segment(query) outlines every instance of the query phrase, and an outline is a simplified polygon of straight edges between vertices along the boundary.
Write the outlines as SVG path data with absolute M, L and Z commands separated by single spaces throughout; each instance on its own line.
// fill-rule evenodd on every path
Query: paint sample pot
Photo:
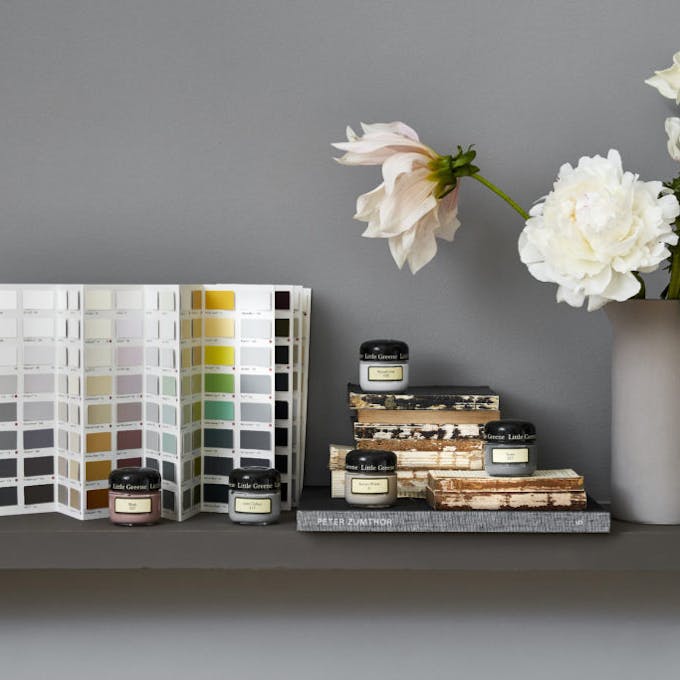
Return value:
M 125 526 L 140 526 L 156 524 L 160 520 L 161 514 L 161 478 L 160 473 L 150 468 L 138 467 L 127 467 L 114 470 L 109 475 L 109 515 L 112 523 Z
M 517 420 L 498 420 L 487 423 L 484 427 L 484 435 L 485 443 L 484 450 L 485 468 L 487 473 L 492 476 L 506 477 L 529 476 L 533 474 L 537 468 L 538 456 L 538 448 L 536 444 L 536 431 L 533 423 Z
M 229 517 L 234 523 L 254 525 L 268 525 L 278 521 L 281 508 L 281 492 L 280 473 L 272 468 L 254 466 L 235 469 L 229 473 Z
M 409 377 L 409 349 L 407 344 L 401 341 L 380 339 L 363 342 L 360 347 L 360 359 L 359 368 L 361 389 L 367 392 L 400 392 L 407 389 Z
M 390 451 L 367 449 L 362 450 L 356 449 L 347 453 L 345 460 L 345 499 L 348 504 L 365 508 L 384 508 L 393 505 L 397 499 L 397 477 L 396 473 L 397 461 L 396 453 Z

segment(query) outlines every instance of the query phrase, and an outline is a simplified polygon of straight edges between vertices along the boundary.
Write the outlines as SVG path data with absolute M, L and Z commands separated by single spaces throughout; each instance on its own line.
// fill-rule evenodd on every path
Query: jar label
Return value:
M 151 512 L 152 508 L 152 499 L 149 497 L 141 497 L 139 498 L 116 498 L 114 502 L 114 510 L 116 513 L 129 514 L 146 514 Z
M 356 494 L 386 494 L 389 490 L 389 482 L 388 478 L 355 478 L 351 480 L 351 493 Z
M 529 463 L 529 448 L 494 448 L 492 451 L 492 463 Z
M 403 380 L 403 366 L 368 366 L 368 381 L 399 381 Z
M 236 497 L 234 500 L 234 511 L 238 513 L 251 514 L 272 514 L 272 502 L 270 498 L 252 498 Z

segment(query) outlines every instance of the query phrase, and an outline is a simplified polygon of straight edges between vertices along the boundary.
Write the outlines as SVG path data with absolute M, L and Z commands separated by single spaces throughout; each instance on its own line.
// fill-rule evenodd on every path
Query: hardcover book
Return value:
M 553 469 L 551 470 L 537 470 L 532 476 L 518 477 L 494 477 L 483 471 L 456 471 L 450 470 L 430 471 L 428 479 L 428 485 L 433 491 L 442 492 L 514 492 L 537 491 L 583 491 L 584 477 L 569 469 Z
M 538 492 L 445 492 L 435 491 L 427 487 L 427 499 L 430 506 L 436 510 L 453 510 L 457 509 L 474 510 L 531 510 L 542 511 L 555 509 L 574 510 L 581 510 L 585 508 L 587 501 L 585 491 L 570 492 L 566 491 Z
M 435 424 L 370 424 L 356 422 L 353 427 L 355 440 L 367 439 L 396 441 L 397 440 L 422 441 L 432 442 L 441 440 L 464 439 L 482 439 L 484 430 L 483 423 Z
M 426 451 L 431 452 L 435 451 L 448 452 L 478 452 L 482 455 L 484 443 L 482 439 L 470 439 L 436 440 L 429 440 L 425 439 L 407 440 L 363 439 L 359 439 L 356 443 L 358 449 L 374 449 L 394 451 Z
M 478 450 L 466 451 L 395 451 L 398 470 L 416 469 L 425 470 L 445 469 L 454 470 L 481 470 L 483 466 L 483 453 L 480 447 Z M 330 448 L 329 469 L 344 470 L 345 459 L 348 449 L 333 444 Z
M 357 384 L 348 384 L 349 407 L 353 409 L 413 410 L 499 410 L 499 396 L 487 386 L 472 387 L 468 386 L 413 386 L 403 393 L 381 393 L 365 392 Z
M 581 511 L 565 510 L 505 510 L 501 511 L 483 510 L 432 510 L 423 499 L 411 498 L 400 498 L 394 507 L 386 509 L 363 510 L 353 508 L 341 499 L 331 499 L 328 487 L 306 487 L 303 492 L 297 514 L 297 530 L 305 532 L 456 533 L 607 533 L 610 529 L 610 513 L 589 498 L 587 507 Z
M 424 409 L 414 410 L 408 409 L 390 410 L 375 408 L 360 408 L 352 412 L 353 419 L 359 424 L 392 425 L 407 426 L 430 425 L 437 425 L 459 427 L 464 424 L 482 425 L 488 422 L 500 419 L 500 410 L 444 410 Z

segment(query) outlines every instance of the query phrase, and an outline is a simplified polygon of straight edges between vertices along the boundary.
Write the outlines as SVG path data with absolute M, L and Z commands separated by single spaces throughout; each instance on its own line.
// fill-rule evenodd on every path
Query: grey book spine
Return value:
M 382 510 L 378 511 L 310 509 L 297 511 L 297 529 L 302 532 L 421 533 L 608 533 L 610 529 L 610 514 L 605 510 L 598 508 L 579 511 L 435 511 L 428 510 L 400 511 Z

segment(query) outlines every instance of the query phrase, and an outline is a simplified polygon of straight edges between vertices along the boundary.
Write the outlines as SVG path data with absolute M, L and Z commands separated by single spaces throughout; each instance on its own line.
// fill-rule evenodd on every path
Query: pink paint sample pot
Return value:
M 161 477 L 159 472 L 150 468 L 140 467 L 127 467 L 114 470 L 109 475 L 109 512 L 111 522 L 118 525 L 129 526 L 141 526 L 157 524 L 161 517 Z

